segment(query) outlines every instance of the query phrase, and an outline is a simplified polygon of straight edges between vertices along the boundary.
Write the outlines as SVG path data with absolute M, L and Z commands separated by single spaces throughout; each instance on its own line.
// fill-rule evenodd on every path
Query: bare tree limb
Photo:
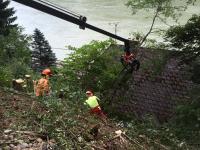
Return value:
M 139 42 L 138 46 L 136 48 L 136 53 L 138 53 L 139 49 L 138 51 L 139 46 L 140 48 L 141 46 L 145 41 L 149 35 L 151 32 L 152 34 L 153 27 L 155 23 L 155 21 L 158 16 L 158 14 L 160 10 L 160 4 L 157 8 L 154 16 L 153 19 L 151 26 L 148 32 L 141 41 L 142 42 Z M 144 53 L 145 52 L 142 52 L 138 59 L 139 60 L 143 57 Z
M 171 25 L 167 23 L 164 19 L 159 16 L 157 16 L 160 20 L 162 22 L 169 27 L 171 27 Z
M 151 32 L 155 23 L 155 21 L 158 16 L 158 14 L 160 10 L 160 6 L 157 7 L 154 17 L 153 16 L 153 20 L 151 26 L 148 32 L 144 37 L 140 43 L 139 46 L 141 46 L 144 42 Z

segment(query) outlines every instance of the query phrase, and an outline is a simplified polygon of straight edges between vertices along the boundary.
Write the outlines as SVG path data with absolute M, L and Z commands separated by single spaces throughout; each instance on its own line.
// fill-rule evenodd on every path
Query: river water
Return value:
M 135 15 L 131 15 L 131 10 L 125 6 L 126 0 L 48 0 L 50 1 L 75 12 L 87 17 L 87 23 L 91 24 L 106 30 L 110 32 L 114 33 L 125 38 L 129 38 L 131 36 L 130 33 L 135 32 L 141 32 L 146 33 L 150 27 L 152 19 L 152 13 L 146 13 L 141 11 Z M 18 17 L 17 23 L 25 28 L 24 32 L 31 35 L 36 27 L 42 31 L 52 47 L 54 52 L 56 53 L 57 58 L 61 60 L 65 58 L 70 51 L 64 50 L 68 44 L 69 45 L 79 47 L 84 44 L 88 43 L 92 40 L 101 40 L 108 39 L 108 37 L 99 33 L 92 31 L 88 29 L 84 30 L 80 30 L 78 26 L 69 22 L 64 21 L 55 17 L 48 15 L 44 13 L 25 6 L 11 1 L 11 7 L 15 7 L 17 17 Z M 183 17 L 180 18 L 180 23 L 182 24 L 186 23 L 187 19 L 193 14 L 200 14 L 200 1 L 194 6 L 190 6 L 184 13 Z M 162 23 L 158 21 L 155 26 L 156 28 L 160 28 L 164 29 L 168 27 Z M 155 38 L 160 39 L 156 35 L 152 35 L 151 38 Z M 170 24 L 174 24 L 174 22 L 170 21 Z

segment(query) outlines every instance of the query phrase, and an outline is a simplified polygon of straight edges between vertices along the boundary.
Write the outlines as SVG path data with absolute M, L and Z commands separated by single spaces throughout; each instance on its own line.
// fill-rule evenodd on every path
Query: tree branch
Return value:
M 157 8 L 154 16 L 153 19 L 151 26 L 148 32 L 141 41 L 142 42 L 139 42 L 138 46 L 136 48 L 137 51 L 135 52 L 138 53 L 138 48 L 141 47 L 141 46 L 145 41 L 151 32 L 152 32 L 154 24 L 155 24 L 155 21 L 158 16 L 158 14 L 160 10 L 160 4 Z M 143 51 L 139 57 L 138 56 L 138 60 L 139 60 L 143 57 L 144 53 Z
M 153 28 L 155 21 L 158 15 L 158 13 L 160 9 L 160 5 L 159 5 L 156 10 L 156 12 L 153 18 L 153 20 L 150 28 L 148 32 L 142 40 L 139 45 L 140 47 L 142 45 L 151 32 Z
M 164 20 L 164 19 L 159 16 L 157 16 L 160 20 L 162 22 L 169 27 L 173 26 L 169 24 Z

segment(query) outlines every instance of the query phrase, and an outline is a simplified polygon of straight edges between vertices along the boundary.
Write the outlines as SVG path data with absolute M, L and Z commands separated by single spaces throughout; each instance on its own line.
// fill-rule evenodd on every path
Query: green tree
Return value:
M 43 34 L 39 29 L 35 29 L 34 31 L 32 47 L 33 48 L 32 55 L 32 68 L 37 71 L 39 71 L 47 67 L 54 66 L 56 65 L 56 57 L 54 53 L 53 53 L 51 48 L 48 42 L 45 38 Z
M 92 89 L 96 91 L 102 91 L 111 88 L 113 84 L 113 82 L 116 78 L 119 72 L 121 71 L 122 67 L 118 60 L 121 52 L 117 47 L 112 47 L 113 41 L 105 41 L 101 42 L 95 41 L 93 41 L 89 44 L 85 45 L 80 48 L 73 48 L 74 52 L 73 53 L 69 55 L 69 57 L 65 59 L 64 63 L 64 67 L 62 71 L 64 75 L 67 79 L 64 81 L 66 82 L 68 81 L 70 85 L 83 90 L 88 89 Z
M 0 0 L 0 36 L 5 36 L 9 34 L 9 30 L 14 27 L 15 27 L 17 26 L 12 24 L 17 18 L 18 17 L 14 17 L 12 16 L 16 13 L 15 12 L 13 8 L 7 8 L 10 2 L 11 1 L 5 0 L 7 1 Z
M 188 22 L 184 25 L 180 26 L 174 26 L 170 28 L 167 32 L 165 36 L 165 39 L 169 42 L 171 47 L 175 49 L 173 50 L 179 51 L 178 55 L 179 54 L 184 62 L 191 62 L 196 60 L 200 55 L 200 16 L 194 15 L 188 20 Z
M 185 140 L 192 145 L 193 144 L 198 147 L 198 146 L 200 139 L 200 131 L 199 133 L 200 125 L 200 94 L 199 92 L 200 88 L 199 86 L 195 86 L 197 87 L 193 88 L 190 94 L 190 99 L 185 100 L 185 104 L 179 105 L 176 110 L 176 115 L 174 119 L 172 120 L 171 125 L 174 131 L 178 137 Z
M 184 3 L 180 0 L 176 3 L 175 4 L 174 0 L 127 0 L 129 1 L 125 4 L 129 7 L 131 7 L 133 14 L 135 14 L 140 10 L 149 11 L 147 12 L 154 11 L 153 17 L 152 19 L 152 23 L 149 30 L 145 36 L 141 39 L 140 44 L 141 45 L 145 42 L 146 38 L 152 33 L 154 25 L 155 25 L 156 19 L 159 19 L 166 24 L 167 24 L 166 18 L 171 18 L 177 21 L 180 15 L 181 15 L 181 11 L 184 11 L 187 7 L 187 5 L 191 4 L 195 4 L 193 3 L 197 1 L 195 0 L 187 0 L 186 3 Z
M 10 29 L 10 31 L 9 35 L 5 36 L 0 36 L 0 82 L 1 86 L 10 86 L 11 84 L 11 80 L 14 78 L 24 77 L 24 75 L 30 72 L 31 50 L 30 52 L 29 46 L 31 45 L 29 43 L 31 38 L 28 36 L 24 34 L 22 34 L 22 28 L 16 27 L 17 28 Z
M 0 37 L 0 61 L 1 65 L 5 65 L 9 63 L 11 63 L 16 60 L 26 64 L 30 64 L 30 50 L 29 48 L 30 44 L 29 44 L 31 39 L 30 37 L 24 34 L 22 34 L 23 29 L 18 27 L 10 30 L 10 34 L 8 36 L 4 37 Z
M 191 76 L 192 81 L 196 83 L 200 83 L 199 75 L 200 75 L 200 30 L 200 16 L 194 15 L 188 20 L 188 22 L 184 25 L 180 26 L 174 26 L 170 28 L 167 32 L 165 36 L 166 41 L 170 43 L 169 44 L 170 48 L 176 51 L 176 56 L 180 58 L 181 62 L 181 63 L 185 63 L 190 65 L 189 68 L 192 74 L 192 78 Z

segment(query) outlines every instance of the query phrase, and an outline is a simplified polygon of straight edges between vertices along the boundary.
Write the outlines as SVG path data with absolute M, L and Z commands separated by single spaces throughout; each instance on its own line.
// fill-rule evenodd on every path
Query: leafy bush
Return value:
M 78 88 L 83 90 L 88 89 L 92 89 L 95 91 L 100 91 L 108 89 L 112 87 L 113 82 L 122 68 L 121 64 L 118 62 L 120 55 L 120 50 L 115 46 L 110 46 L 114 44 L 114 43 L 112 40 L 111 40 L 100 42 L 96 41 L 92 41 L 90 44 L 82 46 L 81 48 L 73 48 L 74 52 L 73 53 L 69 55 L 69 57 L 65 59 L 64 66 L 62 71 L 64 76 L 66 77 L 68 84 L 77 86 L 74 88 Z
M 12 62 L 13 60 L 17 60 L 26 64 L 30 64 L 30 51 L 29 47 L 30 37 L 24 34 L 22 34 L 23 29 L 19 27 L 11 30 L 9 35 L 5 37 L 0 37 L 0 63 L 2 64 L 6 64 Z
M 28 48 L 29 46 L 30 37 L 24 34 L 22 34 L 22 28 L 18 27 L 11 29 L 9 35 L 4 37 L 0 37 L 0 68 L 2 68 L 0 71 L 0 78 L 1 86 L 10 86 L 13 78 L 25 77 L 23 76 L 31 72 L 29 65 L 30 61 L 30 49 Z
M 191 75 L 191 80 L 195 83 L 200 84 L 200 77 L 199 79 L 200 75 L 200 58 L 197 59 L 197 60 L 192 63 L 190 67 L 191 69 L 192 77 Z
M 13 78 L 12 71 L 8 68 L 5 66 L 0 66 L 0 84 L 3 88 L 5 86 L 6 87 L 10 87 L 11 86 L 11 82 Z
M 182 139 L 183 139 L 189 143 L 194 144 L 200 144 L 199 142 L 200 140 L 200 118 L 200 92 L 199 94 L 200 87 L 198 86 L 192 90 L 190 99 L 188 99 L 187 103 L 178 106 L 176 111 L 176 115 L 171 124 L 174 131 L 176 135 Z
M 147 147 L 151 149 L 185 149 L 182 147 L 186 146 L 180 145 L 182 142 L 182 141 L 178 139 L 178 138 L 169 127 L 168 124 L 161 124 L 163 125 L 158 124 L 154 117 L 151 115 L 147 115 L 142 119 L 144 120 L 139 120 L 135 118 L 135 120 L 132 116 L 132 120 L 127 121 L 125 120 L 117 120 L 119 126 L 125 128 L 128 136 L 134 138 L 135 138 L 141 143 Z
M 24 78 L 24 75 L 27 74 L 33 74 L 32 70 L 27 65 L 17 61 L 12 62 L 14 63 L 9 63 L 6 65 L 4 65 L 0 66 L 0 82 L 2 87 L 7 86 L 5 87 L 10 87 L 13 79 Z
M 180 56 L 183 62 L 186 63 L 190 63 L 199 58 L 200 54 L 200 31 L 199 33 L 200 27 L 200 16 L 194 15 L 188 20 L 188 22 L 184 25 L 180 26 L 174 26 L 170 28 L 167 32 L 165 36 L 166 40 L 171 43 L 170 44 L 171 48 L 178 51 L 178 56 Z
M 8 65 L 8 67 L 12 72 L 13 77 L 17 79 L 18 78 L 24 78 L 24 75 L 27 74 L 31 74 L 32 72 L 29 66 L 28 65 L 16 60 L 17 61 L 13 61 L 15 62 L 11 64 L 10 62 Z

